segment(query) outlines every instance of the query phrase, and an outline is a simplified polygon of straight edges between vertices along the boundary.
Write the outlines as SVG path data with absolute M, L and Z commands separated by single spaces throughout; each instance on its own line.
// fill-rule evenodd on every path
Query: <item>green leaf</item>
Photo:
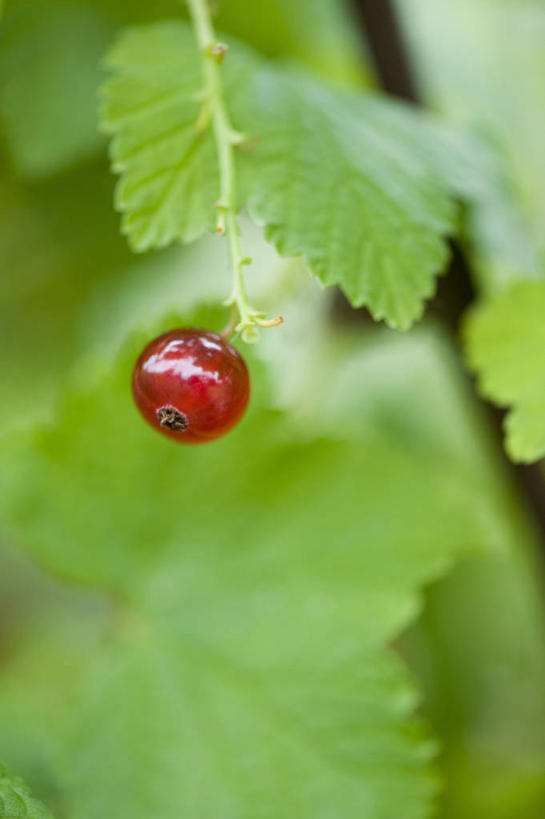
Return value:
M 424 686 L 423 711 L 439 734 L 443 750 L 441 768 L 446 780 L 440 815 L 452 819 L 475 817 L 482 819 L 537 819 L 545 813 L 545 737 L 542 729 L 545 719 L 545 657 L 542 650 L 544 614 L 542 579 L 535 562 L 541 546 L 523 503 L 519 507 L 512 491 L 506 491 L 502 508 L 509 511 L 500 524 L 511 528 L 509 553 L 464 561 L 445 579 L 429 589 L 422 617 L 403 644 L 403 653 Z
M 189 242 L 197 238 L 205 229 L 213 227 L 214 213 L 213 204 L 217 197 L 217 162 L 210 133 L 196 133 L 195 126 L 202 104 L 199 94 L 202 85 L 201 68 L 196 47 L 188 28 L 159 25 L 148 28 L 150 35 L 142 40 L 141 29 L 126 30 L 109 54 L 106 65 L 117 73 L 102 89 L 103 102 L 101 117 L 104 128 L 114 135 L 111 147 L 112 168 L 122 176 L 116 190 L 116 207 L 123 213 L 122 232 L 127 235 L 132 248 L 137 251 L 166 245 L 175 240 Z
M 113 606 L 107 638 L 87 680 L 61 702 L 72 735 L 58 758 L 59 786 L 71 816 L 98 819 L 106 812 L 137 817 L 223 816 L 317 817 L 321 814 L 387 819 L 403 804 L 404 817 L 426 817 L 436 785 L 428 764 L 433 747 L 412 715 L 417 697 L 399 663 L 384 647 L 419 611 L 418 588 L 445 571 L 456 554 L 482 546 L 488 527 L 479 475 L 457 465 L 458 456 L 432 457 L 417 435 L 379 434 L 366 424 L 344 440 L 328 440 L 257 403 L 237 430 L 210 448 L 177 448 L 146 427 L 132 406 L 128 388 L 131 365 L 143 339 L 135 337 L 114 369 L 71 393 L 53 426 L 19 436 L 5 465 L 10 482 L 1 492 L 11 526 L 40 562 L 61 574 L 110 589 Z M 205 313 L 193 321 L 214 326 L 214 315 Z M 329 424 L 339 429 L 333 409 Z
M 304 74 L 270 66 L 236 43 L 225 62 L 224 73 L 227 101 L 237 129 L 260 138 L 254 151 L 240 152 L 238 165 L 250 211 L 282 255 L 305 255 L 309 267 L 325 285 L 340 285 L 355 306 L 367 305 L 374 317 L 406 330 L 423 311 L 423 300 L 433 294 L 435 277 L 445 266 L 449 254 L 443 237 L 455 230 L 455 206 L 428 153 L 433 134 L 419 115 L 374 96 L 330 90 Z M 195 128 L 202 109 L 202 67 L 190 31 L 182 22 L 158 24 L 124 32 L 107 61 L 114 74 L 104 87 L 103 125 L 113 136 L 111 152 L 114 170 L 121 174 L 115 202 L 124 215 L 122 228 L 136 251 L 162 246 L 175 240 L 190 241 L 215 224 L 214 204 L 219 192 L 215 151 L 209 129 L 204 134 Z
M 257 150 L 250 189 L 249 210 L 265 228 L 265 235 L 283 256 L 304 254 L 309 267 L 325 285 L 339 285 L 354 306 L 367 306 L 375 319 L 385 319 L 390 326 L 406 330 L 423 312 L 423 301 L 435 290 L 435 276 L 445 267 L 449 253 L 442 237 L 455 230 L 455 208 L 445 189 L 431 169 L 424 147 L 413 138 L 420 126 L 417 116 L 371 95 L 346 94 L 330 90 L 300 73 L 264 71 L 256 79 L 257 98 L 264 101 L 259 128 L 263 143 Z
M 80 158 L 90 156 L 103 145 L 96 123 L 96 89 L 100 80 L 99 61 L 112 32 L 107 20 L 96 10 L 78 4 L 47 2 L 26 2 L 7 15 L 0 30 L 0 70 L 2 74 L 0 89 L 0 114 L 9 151 L 18 171 L 27 176 L 43 176 L 64 169 Z
M 167 245 L 174 241 L 191 242 L 205 231 L 214 229 L 217 213 L 214 204 L 218 198 L 219 184 L 215 144 L 209 129 L 195 129 L 202 110 L 202 66 L 191 30 L 182 23 L 160 23 L 145 28 L 125 30 L 107 56 L 106 64 L 115 74 L 102 88 L 101 120 L 105 130 L 113 135 L 110 152 L 113 170 L 121 174 L 115 197 L 116 208 L 123 213 L 122 232 L 127 235 L 131 248 L 138 252 Z M 242 51 L 241 55 L 230 55 L 229 92 L 232 98 L 249 96 L 248 56 Z
M 119 233 L 117 219 L 111 208 L 111 179 L 106 162 L 93 162 L 31 185 L 21 182 L 5 171 L 0 173 L 0 253 L 4 272 L 0 279 L 0 322 L 5 343 L 0 349 L 0 368 L 4 375 L 0 408 L 0 427 L 33 415 L 42 415 L 64 382 L 81 348 L 78 336 L 82 322 L 81 313 L 88 303 L 90 294 L 99 283 L 116 284 L 116 271 L 134 261 Z
M 32 797 L 28 789 L 22 781 L 18 778 L 9 777 L 4 767 L 0 764 L 0 819 L 52 819 L 52 816 L 48 809 L 40 802 Z
M 531 462 L 545 455 L 545 282 L 522 282 L 477 306 L 468 316 L 465 330 L 468 361 L 477 374 L 482 394 L 501 406 L 512 407 L 505 422 L 507 451 L 514 461 Z

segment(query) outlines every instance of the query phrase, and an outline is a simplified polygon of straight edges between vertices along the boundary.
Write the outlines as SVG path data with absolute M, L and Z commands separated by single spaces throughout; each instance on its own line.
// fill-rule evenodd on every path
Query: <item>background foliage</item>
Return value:
M 135 353 L 155 332 L 182 323 L 222 328 L 228 283 L 224 245 L 208 235 L 216 169 L 206 136 L 189 164 L 171 162 L 192 135 L 199 76 L 191 38 L 183 23 L 155 24 L 180 13 L 176 3 L 38 2 L 11 2 L 0 27 L 2 162 L 2 380 L 0 469 L 0 757 L 58 817 L 156 816 L 287 817 L 365 816 L 374 819 L 427 816 L 538 819 L 545 809 L 545 674 L 541 554 L 534 519 L 462 369 L 457 341 L 431 316 L 406 335 L 349 314 L 308 271 L 394 327 L 407 328 L 420 314 L 448 255 L 446 236 L 458 232 L 471 260 L 478 300 L 464 323 L 464 352 L 487 396 L 513 409 L 507 421 L 507 449 L 516 461 L 541 458 L 543 192 L 542 186 L 543 8 L 532 2 L 397 0 L 423 89 L 439 120 L 385 100 L 357 40 L 348 5 L 332 0 L 221 3 L 216 23 L 232 46 L 226 66 L 229 101 L 238 128 L 267 136 L 238 158 L 243 203 L 257 225 L 243 215 L 243 239 L 254 260 L 247 279 L 254 298 L 287 321 L 249 352 L 254 384 L 251 412 L 239 429 L 210 448 L 181 452 L 143 426 L 132 407 L 127 386 Z M 112 206 L 114 184 L 95 112 L 99 84 L 114 169 L 124 175 L 115 197 L 133 246 L 140 251 L 179 239 L 194 243 L 136 256 L 127 247 Z M 18 782 L 0 773 L 0 816 L 48 816 Z M 159 213 L 157 179 L 176 193 Z M 149 101 L 163 94 L 159 112 Z

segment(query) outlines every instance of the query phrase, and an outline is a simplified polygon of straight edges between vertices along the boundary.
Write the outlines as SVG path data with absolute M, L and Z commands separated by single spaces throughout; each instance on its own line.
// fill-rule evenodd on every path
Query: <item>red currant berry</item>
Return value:
M 218 334 L 196 328 L 183 328 L 164 333 L 149 343 L 138 358 L 133 372 L 132 385 L 135 402 L 141 414 L 150 425 L 163 434 L 181 443 L 195 444 L 208 442 L 225 434 L 242 418 L 248 404 L 250 389 L 248 369 L 241 355 Z

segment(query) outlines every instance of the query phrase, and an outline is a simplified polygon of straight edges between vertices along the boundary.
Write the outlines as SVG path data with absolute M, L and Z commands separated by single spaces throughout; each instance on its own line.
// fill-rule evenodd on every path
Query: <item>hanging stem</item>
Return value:
M 217 152 L 220 180 L 220 195 L 217 203 L 218 215 L 216 230 L 218 234 L 227 236 L 230 261 L 233 277 L 232 291 L 227 303 L 237 306 L 239 320 L 234 330 L 242 332 L 244 341 L 256 341 L 258 337 L 257 325 L 265 327 L 278 325 L 283 321 L 280 316 L 267 321 L 265 315 L 255 310 L 249 303 L 244 281 L 243 267 L 252 262 L 251 258 L 243 254 L 241 247 L 240 232 L 237 217 L 235 155 L 235 146 L 241 143 L 245 137 L 232 127 L 224 98 L 221 74 L 221 64 L 227 51 L 227 46 L 217 41 L 212 24 L 207 0 L 187 0 L 204 66 L 205 84 L 203 107 L 196 125 L 198 130 L 205 131 L 211 120 Z

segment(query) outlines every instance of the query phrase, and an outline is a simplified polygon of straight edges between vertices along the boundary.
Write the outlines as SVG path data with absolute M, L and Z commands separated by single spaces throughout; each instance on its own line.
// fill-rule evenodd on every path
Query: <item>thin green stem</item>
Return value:
M 220 180 L 220 195 L 217 203 L 218 217 L 216 228 L 218 234 L 227 236 L 233 283 L 231 295 L 227 303 L 236 305 L 240 317 L 236 328 L 247 342 L 256 340 L 258 334 L 256 325 L 271 326 L 281 323 L 281 317 L 266 322 L 264 315 L 252 308 L 249 302 L 244 282 L 243 267 L 252 260 L 242 252 L 237 214 L 236 175 L 234 149 L 242 140 L 242 136 L 232 126 L 225 102 L 221 74 L 221 64 L 228 47 L 217 41 L 211 20 L 207 0 L 187 0 L 204 66 L 205 86 L 203 110 L 196 126 L 203 131 L 211 118 L 218 160 Z

